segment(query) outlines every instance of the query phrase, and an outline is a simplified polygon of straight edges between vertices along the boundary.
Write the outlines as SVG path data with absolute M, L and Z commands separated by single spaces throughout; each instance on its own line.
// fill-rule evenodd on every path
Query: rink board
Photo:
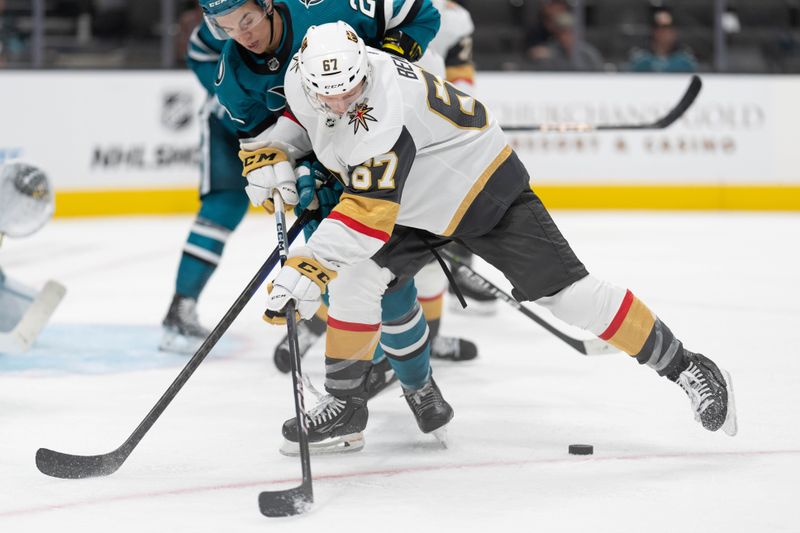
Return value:
M 794 96 L 800 92 L 800 77 L 703 75 L 704 87 L 693 108 L 669 130 L 645 132 L 601 132 L 585 134 L 513 133 L 507 137 L 528 169 L 535 188 L 551 207 L 564 208 L 800 210 L 800 153 L 793 145 L 795 125 L 800 121 L 800 104 Z M 0 115 L 9 126 L 0 130 L 0 161 L 20 157 L 44 167 L 57 188 L 57 216 L 191 212 L 198 206 L 200 120 L 197 113 L 206 95 L 190 72 L 173 71 L 101 72 L 0 72 Z M 688 83 L 688 75 L 488 73 L 479 74 L 477 93 L 504 126 L 558 122 L 625 123 L 655 120 L 679 100 Z

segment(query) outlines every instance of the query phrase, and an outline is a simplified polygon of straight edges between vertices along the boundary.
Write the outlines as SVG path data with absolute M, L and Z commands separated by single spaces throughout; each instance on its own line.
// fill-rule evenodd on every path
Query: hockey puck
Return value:
M 568 446 L 568 450 L 569 454 L 574 455 L 593 455 L 593 446 L 584 444 L 573 444 Z

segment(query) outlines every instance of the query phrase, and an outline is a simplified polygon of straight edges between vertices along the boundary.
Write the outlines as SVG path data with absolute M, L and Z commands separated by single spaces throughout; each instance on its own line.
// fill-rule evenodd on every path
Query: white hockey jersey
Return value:
M 317 158 L 333 173 L 339 176 L 346 189 L 339 204 L 321 224 L 308 243 L 316 258 L 329 267 L 336 269 L 368 259 L 388 241 L 395 224 L 423 229 L 442 236 L 479 235 L 491 228 L 528 183 L 527 174 L 509 146 L 496 120 L 482 103 L 439 78 L 401 59 L 373 49 L 367 49 L 373 72 L 364 99 L 348 114 L 338 119 L 316 110 L 305 95 L 297 68 L 290 68 L 285 80 L 287 100 L 292 114 L 305 129 Z

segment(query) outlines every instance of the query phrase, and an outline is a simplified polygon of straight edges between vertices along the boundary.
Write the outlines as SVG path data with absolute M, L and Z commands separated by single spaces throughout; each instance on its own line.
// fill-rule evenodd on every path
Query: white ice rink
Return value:
M 316 503 L 310 513 L 297 518 L 267 519 L 257 509 L 258 491 L 290 487 L 299 481 L 299 460 L 278 455 L 281 422 L 293 413 L 290 379 L 273 368 L 272 351 L 283 332 L 259 320 L 264 299 L 260 292 L 119 471 L 106 478 L 62 481 L 39 474 L 33 460 L 39 446 L 82 455 L 109 452 L 122 443 L 174 378 L 186 359 L 156 352 L 159 325 L 171 297 L 179 252 L 190 224 L 190 217 L 57 220 L 29 240 L 7 241 L 0 250 L 0 265 L 14 278 L 38 287 L 52 277 L 67 286 L 68 294 L 32 352 L 19 356 L 0 355 L 0 532 L 234 532 L 295 531 L 332 532 L 486 532 L 800 532 L 800 249 L 800 216 L 793 214 L 582 213 L 556 212 L 554 218 L 592 273 L 635 291 L 691 349 L 707 354 L 733 375 L 739 416 L 739 435 L 710 434 L 694 421 L 687 398 L 679 388 L 624 355 L 584 358 L 508 306 L 490 320 L 448 314 L 443 331 L 477 341 L 481 357 L 470 363 L 435 364 L 435 376 L 456 414 L 449 430 L 450 448 L 445 450 L 419 431 L 397 385 L 373 401 L 363 452 L 312 459 Z M 211 327 L 217 322 L 274 246 L 274 227 L 268 217 L 250 216 L 231 240 L 222 263 L 200 304 L 201 319 Z M 321 342 L 304 360 L 304 368 L 319 387 L 323 372 Z M 594 444 L 593 457 L 568 456 L 570 443 Z M 477 268 L 493 280 L 503 279 L 483 263 Z

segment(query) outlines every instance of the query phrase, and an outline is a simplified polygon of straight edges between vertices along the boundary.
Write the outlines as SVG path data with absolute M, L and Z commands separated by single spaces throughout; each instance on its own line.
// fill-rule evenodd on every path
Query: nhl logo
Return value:
M 268 68 L 273 72 L 279 70 L 280 66 L 280 63 L 277 58 L 273 57 L 271 58 L 270 58 L 267 64 Z
M 327 117 L 325 121 L 325 123 L 326 127 L 331 128 L 332 128 L 336 125 L 336 121 L 332 118 L 331 117 Z
M 194 115 L 194 111 L 192 95 L 187 92 L 173 92 L 164 94 L 162 109 L 161 122 L 166 128 L 174 131 L 178 131 L 188 127 L 191 123 Z
M 306 8 L 307 9 L 311 7 L 319 4 L 323 2 L 325 0 L 299 0 L 301 4 L 303 4 Z

